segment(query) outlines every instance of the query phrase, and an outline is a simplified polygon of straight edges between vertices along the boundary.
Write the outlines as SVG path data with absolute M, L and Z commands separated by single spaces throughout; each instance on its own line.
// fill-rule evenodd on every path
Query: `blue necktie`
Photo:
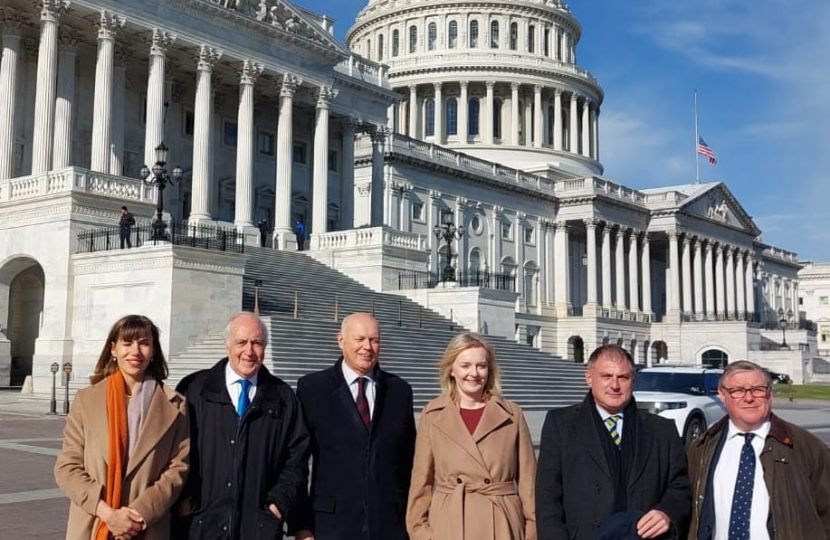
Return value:
M 756 463 L 755 453 L 752 445 L 753 433 L 743 433 L 745 440 L 741 453 L 737 477 L 733 496 L 728 534 L 728 540 L 750 540 L 750 523 L 751 509 Z
M 241 392 L 237 404 L 237 414 L 241 419 L 250 404 L 249 390 L 251 383 L 248 379 L 242 379 L 239 381 L 241 388 Z

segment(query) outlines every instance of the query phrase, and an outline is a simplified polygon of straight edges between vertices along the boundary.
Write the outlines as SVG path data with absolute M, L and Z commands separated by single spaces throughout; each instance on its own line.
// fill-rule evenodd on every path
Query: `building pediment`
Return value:
M 748 234 L 755 236 L 759 235 L 760 231 L 752 219 L 723 183 L 716 183 L 709 189 L 685 202 L 681 208 L 686 214 L 696 216 L 714 222 L 730 226 L 744 231 Z

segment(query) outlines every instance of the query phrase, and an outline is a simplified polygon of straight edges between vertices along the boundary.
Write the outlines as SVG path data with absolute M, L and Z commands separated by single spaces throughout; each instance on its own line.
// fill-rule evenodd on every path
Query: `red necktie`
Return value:
M 358 391 L 356 401 L 357 409 L 365 426 L 369 426 L 371 422 L 370 409 L 367 397 L 366 396 L 365 390 L 368 379 L 364 377 L 358 377 Z

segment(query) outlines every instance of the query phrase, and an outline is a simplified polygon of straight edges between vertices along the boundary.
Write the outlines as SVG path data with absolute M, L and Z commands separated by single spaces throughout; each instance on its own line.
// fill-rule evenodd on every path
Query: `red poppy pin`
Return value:
M 789 437 L 785 437 L 783 440 L 783 443 L 787 445 L 790 445 L 791 443 L 791 441 Z

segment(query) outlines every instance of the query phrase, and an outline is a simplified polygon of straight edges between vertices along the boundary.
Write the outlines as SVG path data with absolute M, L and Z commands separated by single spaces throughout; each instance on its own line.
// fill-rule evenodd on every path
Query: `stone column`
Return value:
M 597 291 L 597 261 L 596 236 L 597 220 L 593 219 L 585 220 L 587 243 L 587 305 L 595 308 L 598 304 Z
M 693 307 L 692 292 L 692 279 L 691 272 L 692 268 L 691 261 L 691 239 L 687 233 L 683 238 L 682 261 L 682 289 L 683 287 L 682 311 L 690 314 L 694 311 Z
M 210 161 L 213 145 L 213 134 L 210 128 L 213 111 L 213 87 L 212 80 L 213 68 L 223 55 L 222 51 L 205 45 L 201 45 L 197 59 L 197 78 L 194 114 L 193 162 L 190 222 L 196 224 L 202 221 L 208 221 L 212 219 L 210 211 L 210 200 L 213 184 L 213 172 Z
M 175 41 L 175 37 L 162 30 L 155 28 L 150 39 L 149 68 L 149 73 L 147 85 L 146 110 L 146 122 L 144 152 L 144 163 L 151 168 L 155 161 L 155 148 L 164 140 L 165 106 L 165 65 L 167 48 Z
M 694 311 L 698 320 L 702 320 L 705 316 L 704 295 L 704 290 L 703 281 L 704 279 L 702 253 L 702 244 L 699 238 L 694 238 L 694 267 L 693 271 L 694 277 Z
M 443 106 L 442 83 L 434 83 L 434 89 L 435 93 L 434 98 L 435 112 L 434 121 L 434 141 L 438 144 L 443 144 L 444 138 L 444 126 L 443 117 L 444 110 Z
M 494 143 L 494 132 L 493 128 L 494 118 L 494 91 L 495 81 L 486 81 L 486 94 L 485 113 L 481 115 L 481 116 L 484 121 L 484 126 L 480 126 L 484 135 L 484 143 L 491 145 Z
M 126 63 L 128 58 L 132 56 L 122 45 L 117 44 L 115 54 L 113 77 L 113 92 L 112 96 L 113 106 L 111 129 L 110 164 L 110 175 L 121 176 L 124 172 L 124 161 L 125 121 L 126 95 Z M 129 176 L 133 176 L 136 171 L 129 171 Z
M 705 248 L 705 276 L 706 298 L 706 311 L 707 319 L 713 319 L 716 313 L 714 279 L 713 256 L 714 244 L 710 241 L 708 241 Z
M 53 152 L 52 165 L 54 170 L 59 170 L 72 165 L 72 152 L 73 114 L 77 49 L 79 37 L 75 32 L 62 28 L 60 37 L 61 45 L 59 52 L 53 143 Z
M 672 230 L 668 232 L 669 241 L 670 275 L 670 281 L 669 285 L 670 289 L 668 297 L 670 297 L 670 311 L 677 313 L 681 310 L 680 281 L 680 263 L 678 239 L 679 235 L 677 231 Z
M 599 103 L 595 107 L 591 108 L 591 122 L 592 130 L 591 128 L 592 138 L 592 151 L 591 155 L 594 160 L 599 160 L 599 126 L 598 122 L 599 110 Z
M 617 229 L 615 250 L 616 264 L 615 272 L 616 278 L 616 288 L 615 307 L 618 309 L 627 309 L 626 297 L 625 276 L 624 238 L 627 229 L 621 226 Z
M 569 270 L 570 266 L 569 245 L 569 225 L 565 221 L 556 222 L 555 244 L 554 248 L 555 252 L 554 258 L 555 262 L 555 276 L 556 284 L 555 288 L 556 302 L 556 313 L 558 317 L 567 317 L 571 307 Z
M 110 157 L 112 110 L 112 91 L 114 60 L 114 47 L 117 30 L 124 27 L 125 22 L 124 18 L 109 12 L 101 11 L 98 23 L 98 44 L 95 81 L 91 155 L 91 167 L 93 171 L 108 173 Z M 147 166 L 152 166 L 155 160 L 153 159 Z
M 329 128 L 330 106 L 339 91 L 327 86 L 321 86 L 317 92 L 316 115 L 316 121 L 314 137 L 313 190 L 313 199 L 311 233 L 312 248 L 314 246 L 315 240 L 314 236 L 321 235 L 327 233 L 328 213 L 328 182 Z
M 402 184 L 399 186 L 400 190 L 400 197 L 399 220 L 398 229 L 404 232 L 411 232 L 411 225 L 412 221 L 411 216 L 411 194 L 412 186 L 408 184 Z
M 534 85 L 534 92 L 535 121 L 533 146 L 537 148 L 542 148 L 544 140 L 543 136 L 546 127 L 544 123 L 544 118 L 542 100 L 542 93 L 543 87 L 540 85 Z
M 745 274 L 744 269 L 744 253 L 740 250 L 736 252 L 735 263 L 735 269 L 734 273 L 736 289 L 736 295 L 737 299 L 736 308 L 739 315 L 739 320 L 745 320 L 746 307 L 745 284 L 744 278 Z
M 630 310 L 636 312 L 640 311 L 639 296 L 639 286 L 638 263 L 639 256 L 638 251 L 638 240 L 639 232 L 632 229 L 629 239 L 629 260 L 628 264 L 629 272 L 629 304 Z
M 41 174 L 51 169 L 52 143 L 54 124 L 57 73 L 58 69 L 58 26 L 61 12 L 68 7 L 68 3 L 63 0 L 42 0 L 40 16 L 40 33 L 35 101 L 33 141 L 32 150 L 32 174 Z
M 511 136 L 510 140 L 512 146 L 519 146 L 520 141 L 519 136 L 519 115 L 520 111 L 519 106 L 519 95 L 520 83 L 514 81 L 511 85 Z
M 546 219 L 545 239 L 546 254 L 545 252 L 544 264 L 547 282 L 547 291 L 546 300 L 549 305 L 554 305 L 555 301 L 555 244 L 555 230 L 553 221 Z
M 410 85 L 409 88 L 410 93 L 409 102 L 409 117 L 408 136 L 411 138 L 419 138 L 417 129 L 419 112 L 418 111 L 417 85 Z
M 719 316 L 725 315 L 726 309 L 725 297 L 724 268 L 724 251 L 725 247 L 722 245 L 717 246 L 715 268 L 716 298 L 716 310 Z
M 746 311 L 750 314 L 755 313 L 755 293 L 754 276 L 755 278 L 754 263 L 751 253 L 748 252 L 745 270 L 746 305 Z
M 460 96 L 458 106 L 458 127 L 457 131 L 459 144 L 467 144 L 469 136 L 468 130 L 469 124 L 469 109 L 468 86 L 468 81 L 460 81 Z
M 530 97 L 530 95 L 525 95 L 524 131 L 525 137 L 524 146 L 528 147 L 532 147 L 533 143 L 532 139 L 533 125 L 533 102 Z
M 601 274 L 602 282 L 602 305 L 608 309 L 613 306 L 612 293 L 612 278 L 611 255 L 611 224 L 605 223 L 602 228 L 602 270 Z
M 17 85 L 18 62 L 20 50 L 21 29 L 25 23 L 25 18 L 6 7 L 2 15 L 2 60 L 0 64 L 0 180 L 9 179 L 15 175 L 14 164 L 15 127 L 17 109 L 23 104 L 18 100 Z
M 355 118 L 351 117 L 341 121 L 341 161 L 342 165 L 341 170 L 341 221 L 340 228 L 346 230 L 356 227 L 354 212 L 354 155 L 355 133 L 357 123 Z
M 642 274 L 642 285 L 643 307 L 643 312 L 647 314 L 652 314 L 651 281 L 650 248 L 649 234 L 646 231 L 643 236 L 643 242 L 641 258 Z
M 254 85 L 264 66 L 245 59 L 242 65 L 240 73 L 240 90 L 238 116 L 238 126 L 235 193 L 235 214 L 234 225 L 240 230 L 245 227 L 253 227 L 252 215 L 253 197 L 253 172 L 255 144 L 254 96 L 255 92 Z
M 383 226 L 384 215 L 383 194 L 383 185 L 384 161 L 383 150 L 386 137 L 386 133 L 382 126 L 378 126 L 372 131 L 371 136 L 373 148 L 372 153 L 372 176 L 371 199 L 371 227 Z
M 293 249 L 296 245 L 296 237 L 292 229 L 292 175 L 293 153 L 293 100 L 296 90 L 302 83 L 301 79 L 287 73 L 283 75 L 281 83 L 277 141 L 275 205 L 274 247 L 281 250 Z
M 569 151 L 572 153 L 579 153 L 578 112 L 578 96 L 572 92 L 570 102 L 570 112 L 569 116 L 570 124 L 570 146 Z
M 735 294 L 736 290 L 735 285 L 735 278 L 734 255 L 732 247 L 727 247 L 726 252 L 726 296 L 727 314 L 730 319 L 734 317 L 736 305 L 735 300 Z
M 585 98 L 583 103 L 582 114 L 582 145 L 581 154 L 586 157 L 591 157 L 591 148 L 590 115 L 591 101 L 587 98 Z
M 562 90 L 558 88 L 554 88 L 554 138 L 553 142 L 554 150 L 561 151 L 563 148 L 563 134 L 562 111 Z

